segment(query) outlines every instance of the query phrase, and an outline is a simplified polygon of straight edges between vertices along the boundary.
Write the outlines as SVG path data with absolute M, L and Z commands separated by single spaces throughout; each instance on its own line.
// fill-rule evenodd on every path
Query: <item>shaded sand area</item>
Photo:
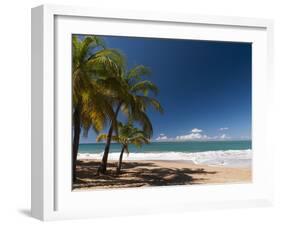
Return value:
M 73 186 L 73 190 L 88 189 L 121 188 L 137 187 L 150 186 L 179 185 L 208 184 L 235 183 L 251 183 L 251 168 L 230 168 L 218 166 L 197 165 L 191 162 L 173 161 L 123 161 L 122 170 L 120 175 L 115 175 L 116 167 L 116 162 L 110 161 L 108 164 L 108 171 L 106 175 L 96 175 L 97 169 L 100 163 L 99 161 L 84 159 L 78 161 L 77 170 L 77 181 Z

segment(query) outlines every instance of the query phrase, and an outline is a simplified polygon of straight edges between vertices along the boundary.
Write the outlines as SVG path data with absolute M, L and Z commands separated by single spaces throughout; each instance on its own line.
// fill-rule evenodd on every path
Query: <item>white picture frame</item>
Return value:
M 273 21 L 265 19 L 192 15 L 146 12 L 120 11 L 112 9 L 95 9 L 79 7 L 48 5 L 44 5 L 32 9 L 32 187 L 31 213 L 33 217 L 43 220 L 49 220 L 137 214 L 217 208 L 225 208 L 248 207 L 271 205 L 273 201 L 273 178 L 267 177 L 273 168 L 273 151 L 267 138 L 268 127 L 267 122 L 272 103 L 273 75 L 272 71 L 273 55 Z M 71 153 L 69 149 L 71 134 L 71 112 L 70 108 L 71 98 L 69 90 L 71 86 L 70 65 L 71 42 L 64 40 L 72 33 L 89 33 L 93 34 L 137 36 L 146 37 L 166 37 L 208 40 L 235 41 L 245 41 L 253 43 L 253 145 L 253 181 L 250 185 L 240 184 L 192 186 L 175 186 L 138 189 L 105 190 L 88 192 L 71 192 L 71 171 L 69 167 Z M 97 30 L 88 30 L 94 24 Z M 108 206 L 107 203 L 120 204 Z M 64 62 L 65 68 L 59 67 Z M 115 24 L 121 29 L 117 31 Z M 189 33 L 186 37 L 185 28 Z M 64 74 L 69 76 L 55 76 Z M 63 135 L 65 141 L 61 142 Z

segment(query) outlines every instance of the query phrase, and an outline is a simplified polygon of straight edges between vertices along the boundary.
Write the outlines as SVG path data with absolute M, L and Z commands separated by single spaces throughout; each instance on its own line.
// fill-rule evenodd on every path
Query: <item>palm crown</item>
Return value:
M 144 144 L 148 144 L 149 143 L 149 139 L 144 132 L 138 128 L 132 126 L 134 125 L 130 121 L 128 124 L 124 124 L 120 122 L 118 124 L 118 135 L 112 136 L 112 140 L 121 144 L 122 145 L 122 149 L 120 153 L 119 161 L 117 167 L 117 174 L 119 174 L 121 169 L 123 154 L 125 151 L 128 155 L 129 153 L 129 145 L 132 144 L 138 147 L 140 147 Z M 96 139 L 98 142 L 102 140 L 106 140 L 108 136 L 107 134 L 99 134 Z
M 124 124 L 120 122 L 118 124 L 118 136 L 116 135 L 112 136 L 112 140 L 121 144 L 125 147 L 125 150 L 128 154 L 129 152 L 128 145 L 131 144 L 136 145 L 134 146 L 141 147 L 143 143 L 144 144 L 145 144 L 149 143 L 149 139 L 143 131 L 138 128 L 134 127 L 133 126 L 131 123 L 127 124 Z M 107 134 L 99 134 L 96 139 L 98 143 L 99 142 L 103 140 L 106 140 L 107 136 Z
M 138 65 L 123 75 L 123 79 L 125 83 L 124 88 L 128 94 L 124 101 L 122 105 L 122 111 L 126 114 L 133 120 L 139 122 L 142 126 L 143 131 L 145 132 L 148 137 L 151 137 L 153 133 L 153 128 L 150 120 L 146 112 L 149 107 L 163 114 L 163 109 L 161 105 L 158 100 L 154 96 L 158 95 L 158 89 L 155 84 L 148 80 L 143 80 L 144 77 L 150 75 L 150 72 L 148 68 L 142 65 Z
M 115 83 L 111 83 L 116 89 L 122 91 L 114 99 L 112 103 L 115 107 L 115 122 L 120 110 L 127 115 L 127 117 L 134 121 L 138 122 L 141 126 L 146 136 L 150 138 L 153 133 L 153 129 L 152 124 L 146 112 L 149 107 L 151 107 L 157 111 L 162 113 L 163 109 L 159 102 L 152 96 L 157 94 L 158 90 L 155 84 L 148 80 L 143 80 L 143 77 L 149 75 L 149 69 L 143 65 L 139 65 L 126 72 L 122 73 L 121 77 L 115 78 Z M 106 142 L 105 148 L 100 168 L 99 167 L 98 173 L 105 173 L 106 169 L 108 156 L 113 130 L 114 124 L 112 123 L 108 132 Z M 118 130 L 115 130 L 117 134 L 118 137 Z
M 85 135 L 91 126 L 92 126 L 94 130 L 99 131 L 103 129 L 108 119 L 112 119 L 114 115 L 111 104 L 108 100 L 109 95 L 114 95 L 115 90 L 110 90 L 109 87 L 101 86 L 105 81 L 111 78 L 116 77 L 121 75 L 125 65 L 123 56 L 116 50 L 112 49 L 105 49 L 104 41 L 96 36 L 89 36 L 80 42 L 77 36 L 73 36 L 72 43 L 73 59 L 72 63 L 73 79 L 73 108 L 79 110 L 81 115 L 81 123 L 84 129 Z
M 114 131 L 119 140 L 123 137 L 117 134 L 121 132 L 117 123 L 119 111 L 123 111 L 132 121 L 139 123 L 142 129 L 143 137 L 149 139 L 153 133 L 153 129 L 152 124 L 147 114 L 147 109 L 151 107 L 157 111 L 163 112 L 161 105 L 154 96 L 158 93 L 157 87 L 151 81 L 143 79 L 150 74 L 148 68 L 142 65 L 139 65 L 126 72 L 124 56 L 118 51 L 114 49 L 107 49 L 102 39 L 96 36 L 87 36 L 81 40 L 76 34 L 72 39 L 72 79 L 73 127 L 73 157 L 72 161 L 73 165 L 73 178 L 75 181 L 76 165 L 81 128 L 86 136 L 91 127 L 98 133 L 105 128 L 107 123 L 110 122 L 109 130 L 106 138 L 106 142 L 102 161 L 98 171 L 104 173 L 106 172 L 107 161 L 112 137 Z M 134 139 L 135 145 L 137 142 L 146 141 L 141 136 L 140 130 Z M 121 128 L 125 129 L 125 125 Z
M 78 36 L 74 35 L 72 38 L 72 90 L 73 124 L 73 151 L 72 156 L 73 180 L 76 180 L 76 163 L 78 151 L 81 128 L 82 126 L 85 136 L 91 127 L 96 131 L 102 130 L 105 126 L 107 121 L 113 121 L 114 124 L 115 115 L 109 97 L 113 96 L 116 91 L 102 85 L 106 80 L 115 77 L 120 77 L 123 72 L 125 63 L 122 55 L 117 50 L 111 49 L 106 49 L 103 40 L 96 36 L 86 36 L 83 40 L 79 40 Z

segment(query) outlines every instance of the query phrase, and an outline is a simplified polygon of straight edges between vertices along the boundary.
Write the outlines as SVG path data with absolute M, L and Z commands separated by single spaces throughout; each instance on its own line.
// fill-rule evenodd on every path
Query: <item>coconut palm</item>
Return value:
M 149 138 L 147 138 L 145 133 L 141 130 L 137 128 L 133 127 L 132 123 L 125 124 L 119 123 L 118 126 L 118 136 L 112 136 L 112 140 L 117 142 L 121 144 L 122 148 L 120 153 L 119 160 L 117 165 L 116 172 L 118 174 L 120 174 L 121 169 L 122 165 L 122 161 L 124 152 L 128 153 L 129 155 L 129 145 L 132 144 L 138 147 L 140 147 L 144 144 L 150 143 L 149 142 Z M 108 135 L 106 134 L 101 134 L 97 137 L 97 141 L 106 140 Z
M 152 96 L 156 96 L 158 92 L 157 86 L 148 80 L 143 80 L 143 77 L 149 75 L 149 69 L 142 65 L 139 65 L 130 70 L 126 73 L 122 74 L 120 79 L 118 85 L 122 87 L 122 95 L 118 96 L 114 101 L 115 105 L 115 119 L 116 121 L 120 110 L 124 113 L 128 115 L 128 117 L 134 121 L 136 121 L 141 125 L 146 137 L 150 138 L 153 133 L 153 128 L 150 120 L 146 112 L 147 108 L 151 107 L 155 110 L 162 113 L 163 109 L 161 105 L 157 99 Z M 112 122 L 109 129 L 107 134 L 104 152 L 101 164 L 98 170 L 98 174 L 106 172 L 107 162 L 114 126 Z
M 96 36 L 87 36 L 83 39 L 80 40 L 78 36 L 74 35 L 72 38 L 72 100 L 73 139 L 72 158 L 73 181 L 76 179 L 76 165 L 81 129 L 83 129 L 85 137 L 91 127 L 96 131 L 101 131 L 106 125 L 107 121 L 111 121 L 113 126 L 116 124 L 114 111 L 111 99 L 115 96 L 119 89 L 112 90 L 108 85 L 107 87 L 105 81 L 119 77 L 123 73 L 124 63 L 124 58 L 117 50 L 111 49 L 106 49 L 103 40 Z

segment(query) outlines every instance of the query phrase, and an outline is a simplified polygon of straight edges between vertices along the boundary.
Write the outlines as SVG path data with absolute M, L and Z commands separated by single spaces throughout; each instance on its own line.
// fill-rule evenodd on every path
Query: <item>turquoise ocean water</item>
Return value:
M 132 145 L 130 147 L 130 153 L 145 153 L 174 152 L 183 152 L 188 153 L 195 152 L 214 151 L 221 150 L 225 151 L 230 150 L 244 150 L 251 149 L 251 141 L 192 141 L 188 142 L 155 142 L 148 144 L 144 145 L 140 148 L 137 148 Z M 103 151 L 104 147 L 104 143 L 96 143 L 92 144 L 79 144 L 79 153 L 99 153 Z M 111 147 L 111 152 L 120 152 L 120 145 L 112 142 Z
M 132 145 L 130 147 L 130 154 L 123 157 L 126 160 L 156 160 L 191 161 L 200 164 L 217 165 L 250 166 L 252 157 L 252 141 L 189 141 L 187 142 L 154 142 L 144 145 L 140 149 Z M 92 144 L 79 144 L 79 158 L 86 158 L 101 159 L 104 147 L 104 143 L 96 143 Z M 114 160 L 118 159 L 121 148 L 119 144 L 113 143 L 112 142 L 109 157 L 109 159 Z

